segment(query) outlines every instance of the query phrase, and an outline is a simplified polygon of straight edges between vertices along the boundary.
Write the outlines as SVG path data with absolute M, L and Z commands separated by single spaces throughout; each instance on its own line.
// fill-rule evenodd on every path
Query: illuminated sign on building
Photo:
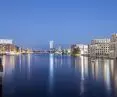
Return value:
M 0 39 L 0 44 L 12 44 L 12 41 L 14 40 L 6 39 Z

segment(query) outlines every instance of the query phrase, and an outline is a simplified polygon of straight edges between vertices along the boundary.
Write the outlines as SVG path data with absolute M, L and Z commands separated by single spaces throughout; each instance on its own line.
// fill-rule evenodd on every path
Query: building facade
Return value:
M 50 49 L 53 49 L 54 47 L 54 41 L 50 41 L 49 43 L 50 45 Z
M 109 55 L 109 49 L 110 39 L 106 38 L 108 39 L 96 39 L 92 40 L 90 45 L 88 47 L 89 55 L 92 56 L 105 56 Z
M 116 34 L 112 34 L 109 47 L 110 51 L 109 57 L 110 56 L 112 58 L 117 58 L 117 32 Z
M 18 52 L 19 51 L 19 47 L 14 44 L 13 45 L 13 40 L 7 39 L 0 39 L 0 54 L 3 53 L 14 52 Z
M 13 44 L 13 40 L 9 39 L 0 39 L 0 44 Z

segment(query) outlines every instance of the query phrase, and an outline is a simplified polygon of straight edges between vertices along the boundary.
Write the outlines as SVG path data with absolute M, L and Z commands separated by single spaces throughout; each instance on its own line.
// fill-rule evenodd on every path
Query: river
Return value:
M 5 54 L 2 58 L 3 72 L 0 73 L 0 78 L 1 84 L 0 89 L 1 97 L 117 97 L 117 60 L 103 59 L 95 59 L 91 60 L 90 58 L 81 56 L 79 57 L 74 57 L 63 55 L 64 56 L 59 55 L 47 54 L 26 54 L 28 55 L 10 56 L 5 56 Z

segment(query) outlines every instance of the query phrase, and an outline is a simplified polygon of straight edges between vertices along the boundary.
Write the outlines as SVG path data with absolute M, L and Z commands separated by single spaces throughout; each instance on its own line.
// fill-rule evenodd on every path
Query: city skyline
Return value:
M 117 0 L 1 0 L 0 3 L 0 97 L 50 97 L 117 97 L 117 47 Z

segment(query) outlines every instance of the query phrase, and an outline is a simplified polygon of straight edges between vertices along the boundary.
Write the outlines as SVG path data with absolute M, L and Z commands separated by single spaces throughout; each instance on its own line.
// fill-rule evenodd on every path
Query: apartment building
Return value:
M 110 52 L 109 56 L 112 58 L 117 58 L 117 32 L 116 34 L 112 34 L 109 47 Z
M 104 38 L 106 39 L 96 39 L 92 40 L 90 45 L 88 47 L 89 55 L 92 56 L 105 56 L 109 55 L 109 47 L 110 39 L 106 38 L 108 39 Z

